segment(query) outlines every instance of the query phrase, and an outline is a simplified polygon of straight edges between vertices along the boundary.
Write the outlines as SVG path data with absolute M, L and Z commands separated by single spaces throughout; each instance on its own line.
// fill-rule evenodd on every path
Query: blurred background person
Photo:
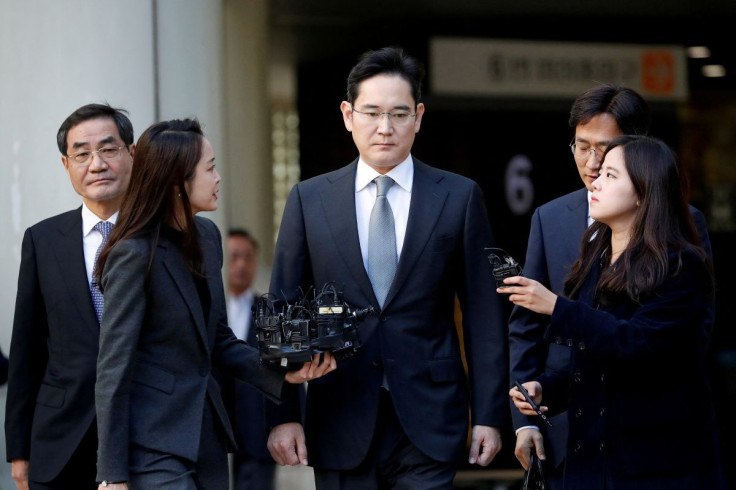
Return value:
M 223 390 L 223 399 L 230 418 L 238 447 L 231 459 L 231 476 L 234 490 L 270 490 L 274 488 L 276 465 L 266 446 L 268 434 L 265 415 L 263 394 L 248 384 L 218 371 L 218 379 Z M 252 316 L 252 306 L 261 293 L 254 288 L 254 282 L 258 269 L 258 242 L 246 229 L 229 229 L 227 240 L 228 272 L 228 288 L 227 295 L 228 323 L 236 336 L 257 349 L 257 338 Z

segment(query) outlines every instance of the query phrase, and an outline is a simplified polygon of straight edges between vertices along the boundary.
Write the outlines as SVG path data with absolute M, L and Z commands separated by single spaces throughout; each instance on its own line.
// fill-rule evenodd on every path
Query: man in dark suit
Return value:
M 318 489 L 393 488 L 451 488 L 459 458 L 465 453 L 470 414 L 473 429 L 468 462 L 487 465 L 501 448 L 500 428 L 507 420 L 507 333 L 485 248 L 494 244 L 480 187 L 472 180 L 425 165 L 409 153 L 425 112 L 420 93 L 423 67 L 396 47 L 365 53 L 349 73 L 347 101 L 341 103 L 344 123 L 359 150 L 359 157 L 345 168 L 296 184 L 287 201 L 277 243 L 270 292 L 283 292 L 288 302 L 294 299 L 299 288 L 320 287 L 332 281 L 343 291 L 345 302 L 354 307 L 372 306 L 376 310 L 359 325 L 363 348 L 353 357 L 340 362 L 337 371 L 308 385 L 306 406 L 306 445 L 296 403 L 282 406 L 274 416 L 268 447 L 279 464 L 307 464 L 307 449 Z M 463 312 L 462 333 L 470 381 L 466 380 L 454 314 L 456 294 Z
M 602 156 L 609 144 L 617 137 L 624 134 L 648 134 L 650 115 L 647 103 L 638 93 L 628 88 L 605 84 L 586 91 L 573 102 L 568 123 L 574 130 L 574 137 L 570 145 L 580 177 L 585 187 L 551 201 L 536 209 L 532 217 L 524 270 L 524 276 L 538 281 L 557 295 L 563 294 L 565 278 L 579 255 L 583 233 L 593 220 L 589 217 L 589 201 L 593 181 L 598 178 Z M 522 307 L 514 306 L 509 321 L 511 379 L 523 382 L 536 378 L 545 371 L 567 371 L 570 361 L 570 348 L 564 345 L 549 344 L 542 338 L 549 318 Z M 528 467 L 530 450 L 534 449 L 545 463 L 548 486 L 553 490 L 562 488 L 562 479 L 568 434 L 567 412 L 551 417 L 552 427 L 547 427 L 534 417 L 525 416 L 512 406 L 513 424 L 517 434 L 515 454 L 524 467 Z M 703 214 L 691 207 L 705 249 L 710 256 L 710 244 Z
M 268 433 L 264 408 L 264 397 L 262 393 L 245 383 L 228 376 L 222 375 L 218 377 L 223 389 L 223 398 L 231 420 L 238 447 L 232 458 L 231 475 L 235 490 L 267 490 L 274 489 L 275 463 L 266 446 Z M 251 309 L 258 294 L 252 287 L 257 272 L 258 258 L 258 243 L 248 231 L 243 229 L 231 229 L 228 234 L 227 242 L 228 262 L 228 290 L 227 295 L 228 323 L 235 335 L 253 347 L 257 347 L 257 336 L 252 321 Z
M 75 190 L 82 198 L 82 207 L 42 221 L 27 229 L 23 239 L 11 347 L 5 423 L 7 451 L 13 477 L 19 489 L 95 489 L 97 437 L 95 418 L 94 391 L 99 335 L 99 316 L 92 298 L 94 286 L 91 281 L 97 250 L 103 239 L 103 233 L 94 228 L 100 221 L 114 223 L 129 181 L 134 152 L 132 124 L 122 110 L 98 103 L 80 107 L 62 123 L 57 135 L 61 159 Z

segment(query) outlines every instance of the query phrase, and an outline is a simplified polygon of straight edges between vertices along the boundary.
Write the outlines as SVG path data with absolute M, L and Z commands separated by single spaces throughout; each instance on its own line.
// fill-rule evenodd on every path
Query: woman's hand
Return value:
M 306 362 L 298 371 L 290 371 L 286 373 L 285 380 L 290 383 L 297 384 L 310 381 L 323 376 L 336 369 L 336 361 L 330 352 L 316 353 L 311 362 Z
M 550 291 L 537 281 L 520 276 L 515 276 L 504 279 L 504 283 L 509 285 L 498 289 L 497 287 L 497 293 L 509 294 L 509 300 L 516 305 L 522 306 L 535 312 L 551 316 L 558 296 Z
M 535 416 L 537 414 L 531 406 L 526 400 L 524 396 L 516 386 L 510 389 L 509 394 L 516 408 L 524 415 Z M 521 384 L 527 391 L 532 400 L 538 405 L 542 402 L 542 387 L 540 383 L 536 381 L 526 382 Z M 545 413 L 549 408 L 545 406 L 541 406 L 540 409 Z

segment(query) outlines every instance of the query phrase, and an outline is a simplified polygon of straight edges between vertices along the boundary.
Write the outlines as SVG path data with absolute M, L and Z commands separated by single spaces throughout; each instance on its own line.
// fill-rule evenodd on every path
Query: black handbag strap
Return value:
M 546 490 L 546 481 L 545 479 L 541 461 L 537 456 L 534 450 L 532 449 L 530 457 L 530 463 L 529 470 L 525 473 L 522 486 L 522 490 Z

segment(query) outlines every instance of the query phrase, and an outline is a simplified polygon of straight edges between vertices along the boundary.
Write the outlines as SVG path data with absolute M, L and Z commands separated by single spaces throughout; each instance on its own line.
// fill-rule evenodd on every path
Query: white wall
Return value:
M 40 220 L 81 205 L 81 199 L 74 191 L 64 170 L 56 144 L 56 133 L 63 120 L 78 107 L 91 102 L 107 102 L 114 106 L 128 109 L 135 129 L 135 138 L 154 118 L 154 101 L 151 5 L 149 0 L 118 1 L 114 0 L 63 0 L 32 0 L 26 1 L 0 0 L 3 22 L 0 32 L 0 95 L 0 155 L 4 177 L 0 179 L 0 208 L 5 210 L 0 216 L 0 312 L 0 345 L 6 354 L 9 346 L 22 237 L 26 228 Z

